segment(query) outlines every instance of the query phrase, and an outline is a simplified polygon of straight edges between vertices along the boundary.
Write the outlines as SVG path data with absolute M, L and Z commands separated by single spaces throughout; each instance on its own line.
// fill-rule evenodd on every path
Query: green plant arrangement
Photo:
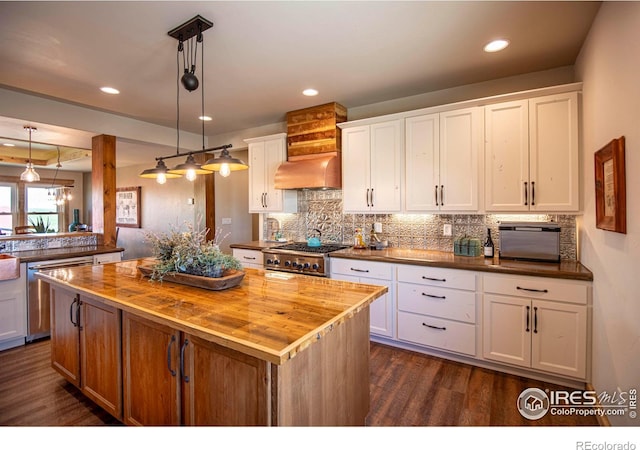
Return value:
M 38 233 L 46 233 L 53 232 L 53 230 L 50 226 L 49 219 L 47 218 L 46 224 L 42 217 L 37 217 L 35 221 L 31 219 L 29 219 L 29 224 L 35 228 L 37 234 Z
M 149 232 L 145 233 L 145 238 L 152 246 L 153 256 L 158 260 L 153 266 L 151 279 L 161 281 L 165 275 L 173 273 L 181 273 L 212 278 L 219 278 L 231 271 L 237 271 L 243 268 L 240 262 L 232 255 L 223 253 L 219 246 L 224 238 L 220 236 L 220 230 L 217 231 L 213 240 L 206 241 L 207 229 L 198 230 L 194 228 L 193 224 L 185 223 L 186 229 L 182 231 L 173 227 L 169 233 L 159 233 Z

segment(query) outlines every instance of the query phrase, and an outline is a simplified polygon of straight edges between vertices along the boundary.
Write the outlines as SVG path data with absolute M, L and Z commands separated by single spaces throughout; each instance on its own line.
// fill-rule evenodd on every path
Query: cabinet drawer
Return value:
M 260 250 L 237 249 L 233 249 L 233 256 L 239 260 L 245 267 L 258 268 L 263 268 L 263 254 Z
M 398 265 L 398 281 L 434 286 L 461 289 L 475 291 L 476 287 L 476 275 L 472 272 L 460 270 L 429 267 L 422 266 Z
M 476 354 L 475 335 L 476 337 L 475 325 L 467 324 L 442 319 L 438 319 L 428 316 L 418 315 L 400 311 L 398 314 L 398 338 L 407 341 L 422 345 L 465 354 L 475 356 Z
M 475 323 L 476 313 L 476 297 L 475 292 L 449 289 L 430 286 L 424 286 L 412 284 L 398 283 L 398 309 L 403 311 L 416 313 L 471 323 Z
M 336 258 L 331 258 L 330 262 L 331 268 L 331 272 L 340 274 L 371 278 L 375 278 L 387 280 L 391 280 L 393 277 L 393 266 L 387 263 L 348 259 Z
M 588 300 L 588 286 L 582 282 L 561 281 L 539 277 L 522 277 L 500 276 L 484 275 L 484 292 L 537 299 L 544 299 L 562 301 L 580 304 L 586 304 Z

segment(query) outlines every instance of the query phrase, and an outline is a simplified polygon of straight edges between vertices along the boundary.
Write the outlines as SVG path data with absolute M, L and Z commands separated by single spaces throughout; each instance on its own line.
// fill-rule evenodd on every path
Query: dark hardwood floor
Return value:
M 371 411 L 367 421 L 367 426 L 524 426 L 531 425 L 554 426 L 598 426 L 594 417 L 554 416 L 548 414 L 540 420 L 532 421 L 523 418 L 516 409 L 516 400 L 522 390 L 531 387 L 546 389 L 567 389 L 562 387 L 441 359 L 383 345 L 371 343 Z M 0 426 L 85 426 L 118 425 L 118 421 L 95 405 L 50 367 L 50 340 L 44 340 L 0 353 Z

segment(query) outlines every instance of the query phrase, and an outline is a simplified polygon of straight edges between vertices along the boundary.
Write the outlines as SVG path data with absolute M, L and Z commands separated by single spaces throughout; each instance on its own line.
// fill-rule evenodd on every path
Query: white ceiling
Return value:
M 176 124 L 177 41 L 166 33 L 198 14 L 215 24 L 204 33 L 204 83 L 200 71 L 200 55 L 196 74 L 204 86 L 206 114 L 214 118 L 204 126 L 208 136 L 285 121 L 285 112 L 336 100 L 348 108 L 525 73 L 573 65 L 599 7 L 599 2 L 555 2 L 355 1 L 278 1 L 274 2 L 218 1 L 66 2 L 0 1 L 0 62 L 0 87 L 24 91 L 173 128 Z M 200 134 L 201 89 L 190 93 L 180 88 L 180 129 Z M 37 141 L 55 145 L 69 145 L 77 139 L 85 139 L 90 130 L 59 130 L 40 123 Z M 123 142 L 118 151 L 118 165 L 148 162 L 153 150 Z M 24 122 L 0 117 L 0 139 L 25 139 Z M 503 52 L 492 54 L 482 52 L 483 45 L 497 36 L 509 39 L 512 44 Z M 120 89 L 121 95 L 105 95 L 97 89 L 105 84 Z M 64 163 L 64 169 L 89 170 L 86 162 Z M 300 95 L 307 86 L 320 90 L 320 96 L 309 98 Z

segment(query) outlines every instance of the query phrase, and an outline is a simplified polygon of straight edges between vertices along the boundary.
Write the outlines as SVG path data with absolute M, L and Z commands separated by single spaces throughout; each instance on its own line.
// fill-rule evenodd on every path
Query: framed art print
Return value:
M 626 234 L 626 192 L 625 169 L 625 139 L 623 135 L 619 139 L 614 139 L 595 153 L 595 177 L 596 211 L 596 227 L 605 230 Z
M 133 187 L 116 188 L 116 226 L 124 227 L 139 228 L 141 227 L 141 186 Z

